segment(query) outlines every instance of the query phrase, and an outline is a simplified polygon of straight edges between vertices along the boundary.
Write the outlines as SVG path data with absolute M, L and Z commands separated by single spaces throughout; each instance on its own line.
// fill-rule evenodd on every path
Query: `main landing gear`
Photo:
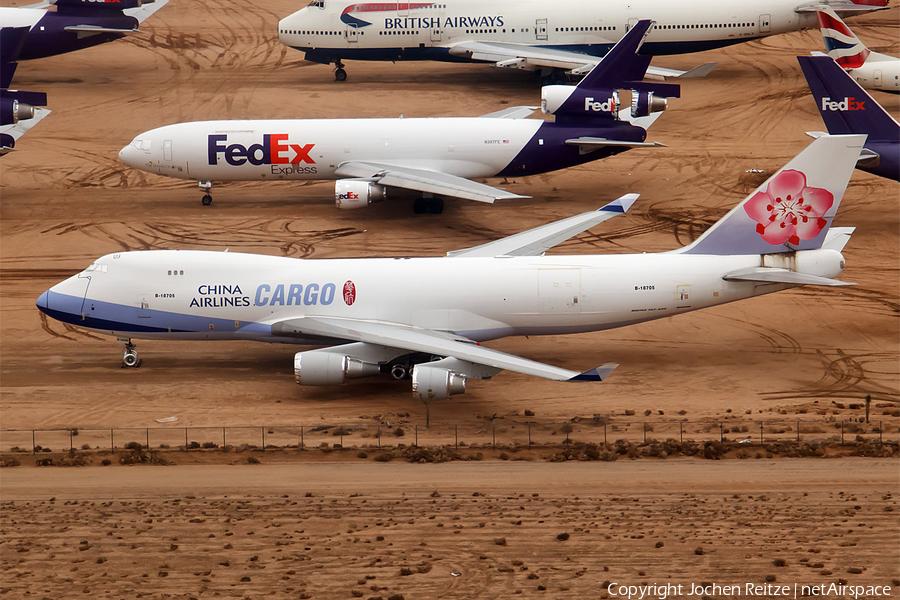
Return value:
M 140 367 L 142 361 L 137 353 L 135 345 L 132 343 L 130 339 L 120 339 L 119 341 L 126 343 L 122 358 L 123 368 L 136 368 Z
M 440 198 L 433 198 L 421 197 L 414 200 L 413 209 L 415 214 L 442 214 L 444 206 L 444 201 Z
M 211 205 L 213 200 L 210 191 L 211 193 L 212 181 L 199 181 L 198 186 L 205 191 L 205 195 L 201 199 L 202 205 L 207 206 Z
M 344 68 L 344 65 L 339 58 L 335 63 L 335 68 L 334 72 L 336 81 L 341 82 L 346 81 L 347 77 L 347 74 Z

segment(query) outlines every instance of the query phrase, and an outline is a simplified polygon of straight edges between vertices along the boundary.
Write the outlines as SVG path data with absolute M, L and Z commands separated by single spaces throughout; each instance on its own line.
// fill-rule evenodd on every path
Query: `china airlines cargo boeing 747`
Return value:
M 556 120 L 523 119 L 535 110 L 531 107 L 515 107 L 476 118 L 360 119 L 307 119 L 256 121 L 211 121 L 169 125 L 140 134 L 118 154 L 123 162 L 135 168 L 176 178 L 199 180 L 205 206 L 211 203 L 211 181 L 258 180 L 335 180 L 335 206 L 344 209 L 361 208 L 403 189 L 421 193 L 414 205 L 416 213 L 443 211 L 443 197 L 462 198 L 485 202 L 522 197 L 472 180 L 476 178 L 525 176 L 558 170 L 620 153 L 630 148 L 657 145 L 646 141 L 646 129 L 666 107 L 666 98 L 680 96 L 679 85 L 642 81 L 651 57 L 636 54 L 652 21 L 641 21 L 578 86 L 546 86 L 542 92 L 542 109 Z M 631 107 L 621 109 L 618 89 L 631 90 Z
M 479 343 L 511 335 L 556 335 L 603 330 L 658 319 L 802 285 L 851 285 L 834 279 L 845 269 L 842 251 L 853 229 L 831 227 L 866 136 L 825 136 L 818 139 L 690 245 L 679 250 L 657 254 L 590 256 L 545 255 L 544 251 L 608 219 L 626 212 L 637 196 L 626 195 L 603 208 L 479 246 L 448 253 L 448 257 L 314 260 L 222 252 L 165 250 L 115 253 L 98 259 L 84 271 L 52 287 L 37 299 L 38 309 L 59 321 L 118 338 L 127 345 L 122 362 L 132 368 L 140 363 L 132 339 L 239 340 L 332 346 L 297 353 L 294 358 L 295 380 L 302 385 L 328 385 L 389 371 L 398 380 L 411 374 L 414 397 L 427 402 L 464 392 L 467 378 L 487 379 L 506 369 L 560 381 L 602 381 L 617 365 L 610 363 L 580 373 L 496 351 Z
M 278 23 L 281 43 L 304 52 L 307 60 L 336 65 L 335 76 L 340 82 L 346 79 L 343 59 L 384 61 L 423 60 L 490 63 L 496 66 L 538 71 L 545 77 L 562 70 L 581 75 L 591 69 L 640 19 L 652 19 L 656 22 L 641 52 L 646 55 L 680 54 L 717 48 L 772 35 L 816 26 L 815 5 L 828 4 L 842 16 L 886 7 L 886 0 L 693 0 L 684 3 L 665 0 L 567 0 L 561 3 L 542 0 L 446 0 L 415 2 L 373 2 L 365 0 L 313 0 L 309 5 Z M 650 76 L 684 76 L 686 72 L 651 67 Z M 689 75 L 706 75 L 713 63 L 694 69 Z

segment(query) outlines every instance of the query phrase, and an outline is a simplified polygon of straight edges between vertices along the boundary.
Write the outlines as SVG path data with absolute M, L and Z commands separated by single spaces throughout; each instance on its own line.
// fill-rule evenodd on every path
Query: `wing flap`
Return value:
M 597 210 L 581 214 L 475 247 L 448 252 L 447 256 L 462 257 L 524 256 L 536 256 L 557 245 L 611 218 L 626 213 L 640 195 L 636 194 L 627 194 Z
M 608 363 L 584 373 L 575 372 L 486 348 L 462 337 L 430 330 L 383 323 L 324 317 L 301 317 L 278 322 L 272 325 L 272 335 L 299 336 L 313 335 L 403 349 L 412 352 L 421 352 L 450 357 L 496 369 L 513 371 L 559 381 L 600 381 L 619 365 Z
M 436 194 L 441 196 L 461 198 L 489 203 L 502 199 L 520 199 L 530 197 L 519 195 L 453 175 L 433 171 L 375 163 L 349 161 L 338 166 L 335 173 L 342 177 L 362 178 L 374 181 L 382 185 Z

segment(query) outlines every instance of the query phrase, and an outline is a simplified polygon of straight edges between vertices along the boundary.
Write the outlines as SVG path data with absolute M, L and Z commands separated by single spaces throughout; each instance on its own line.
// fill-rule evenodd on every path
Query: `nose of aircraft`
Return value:
M 75 275 L 57 284 L 41 294 L 36 302 L 37 309 L 59 321 L 75 323 L 82 319 L 82 309 L 90 279 L 86 277 L 82 277 Z
M 40 295 L 36 302 L 38 309 L 46 313 L 49 308 L 49 289 Z
M 143 162 L 143 153 L 132 145 L 128 145 L 120 150 L 119 155 L 119 159 L 128 166 L 135 167 L 139 167 L 139 162 Z

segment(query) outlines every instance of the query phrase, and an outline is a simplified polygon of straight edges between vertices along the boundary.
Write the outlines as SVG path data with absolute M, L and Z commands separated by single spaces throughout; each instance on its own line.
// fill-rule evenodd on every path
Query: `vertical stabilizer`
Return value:
M 800 56 L 798 60 L 809 85 L 819 111 L 829 133 L 834 135 L 849 134 L 867 134 L 870 142 L 883 140 L 896 142 L 900 137 L 900 124 L 871 97 L 868 93 L 828 56 Z
M 869 49 L 861 42 L 840 18 L 830 7 L 824 5 L 816 7 L 816 13 L 819 26 L 828 55 L 842 67 L 846 69 L 853 69 L 861 67 L 866 61 L 870 53 Z
M 820 248 L 825 239 L 866 139 L 865 135 L 821 136 L 776 173 L 690 245 L 676 252 L 696 254 L 729 255 L 768 254 Z

